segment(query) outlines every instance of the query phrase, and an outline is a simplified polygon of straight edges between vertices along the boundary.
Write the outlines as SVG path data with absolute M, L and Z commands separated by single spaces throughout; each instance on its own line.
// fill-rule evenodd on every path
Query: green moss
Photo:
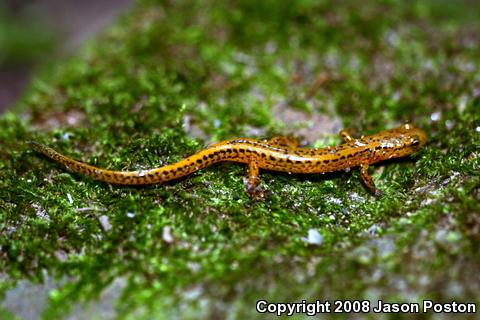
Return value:
M 8 310 L 8 294 L 22 279 L 35 283 L 55 282 L 42 309 L 45 318 L 60 317 L 76 303 L 94 306 L 107 298 L 99 295 L 116 283 L 122 288 L 120 299 L 113 301 L 115 312 L 123 318 L 223 317 L 229 314 L 240 318 L 255 315 L 255 300 L 288 301 L 347 298 L 414 302 L 423 298 L 478 302 L 478 297 L 479 245 L 479 125 L 478 32 L 478 20 L 467 18 L 480 7 L 460 5 L 452 12 L 432 1 L 412 6 L 391 1 L 365 2 L 291 1 L 286 3 L 238 1 L 231 4 L 187 1 L 171 5 L 142 0 L 136 7 L 75 58 L 38 77 L 17 107 L 0 119 L 0 269 L 6 279 L 0 286 Z M 284 112 L 326 115 L 325 123 L 315 123 L 309 130 L 318 133 L 317 141 L 340 142 L 335 130 L 321 131 L 337 118 L 359 135 L 378 131 L 411 120 L 429 134 L 429 145 L 410 158 L 376 166 L 372 175 L 384 195 L 376 199 L 367 192 L 355 171 L 316 176 L 301 176 L 264 172 L 261 184 L 269 194 L 265 201 L 253 202 L 243 191 L 244 167 L 232 164 L 218 164 L 175 182 L 143 188 L 115 187 L 73 174 L 33 152 L 24 142 L 35 139 L 74 157 L 106 168 L 131 169 L 151 168 L 179 160 L 211 142 L 242 135 L 294 134 L 301 124 L 295 116 L 282 120 L 277 113 Z M 304 240 L 310 229 L 317 229 L 322 238 L 321 245 L 308 245 Z M 313 85 L 323 72 L 328 78 L 319 88 Z
M 0 64 L 2 68 L 20 65 L 32 64 L 43 60 L 47 60 L 49 54 L 51 54 L 55 41 L 53 34 L 49 29 L 45 23 L 26 14 L 17 14 L 14 16 L 7 10 L 6 6 L 3 2 L 0 6 Z

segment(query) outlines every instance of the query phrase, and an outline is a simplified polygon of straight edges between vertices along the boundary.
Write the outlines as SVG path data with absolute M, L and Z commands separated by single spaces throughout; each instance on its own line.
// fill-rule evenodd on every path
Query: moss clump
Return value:
M 440 6 L 433 0 L 412 5 L 391 1 L 373 2 L 239 1 L 229 4 L 212 1 L 171 3 L 141 2 L 77 57 L 38 77 L 19 105 L 0 119 L 0 262 L 4 302 L 0 315 L 12 316 L 12 294 L 20 292 L 19 283 L 50 284 L 45 291 L 46 301 L 39 309 L 45 318 L 59 317 L 69 311 L 100 317 L 105 308 L 123 318 L 210 318 L 231 315 L 241 318 L 255 315 L 255 301 L 261 298 L 271 301 L 294 301 L 322 299 L 380 299 L 399 302 L 426 299 L 478 302 L 480 262 L 479 257 L 479 158 L 480 104 L 478 19 L 479 5 Z M 272 194 L 264 202 L 253 202 L 243 191 L 244 167 L 228 164 L 213 166 L 179 181 L 145 188 L 113 187 L 67 172 L 28 149 L 24 142 L 35 139 L 74 157 L 106 168 L 127 169 L 149 168 L 172 162 L 196 151 L 209 142 L 241 135 L 295 134 L 304 124 L 319 135 L 315 144 L 339 143 L 335 125 L 325 132 L 328 123 L 341 122 L 361 135 L 394 126 L 409 119 L 429 133 L 429 145 L 411 158 L 378 166 L 373 175 L 384 196 L 374 199 L 362 185 L 357 172 L 342 172 L 318 177 L 263 173 L 262 186 Z M 313 228 L 322 236 L 320 245 L 310 245 L 303 240 Z M 279 117 L 279 113 L 290 115 L 306 114 L 324 123 L 308 123 L 309 117 Z M 111 302 L 104 293 L 121 287 L 121 295 Z M 90 307 L 71 311 L 75 303 Z

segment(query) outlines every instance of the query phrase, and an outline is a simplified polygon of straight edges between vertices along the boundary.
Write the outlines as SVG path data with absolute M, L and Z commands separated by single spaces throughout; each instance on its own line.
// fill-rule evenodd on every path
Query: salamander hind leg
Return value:
M 341 130 L 343 131 L 339 131 L 341 132 L 339 133 L 344 142 L 350 142 L 354 140 L 354 139 L 351 135 L 348 130 Z
M 300 143 L 298 139 L 292 137 L 284 136 L 275 136 L 270 139 L 265 141 L 269 144 L 269 145 L 279 147 L 296 148 L 298 147 Z
M 252 161 L 248 163 L 247 171 L 247 175 L 248 175 L 245 183 L 246 189 L 247 194 L 251 197 L 255 199 L 261 199 L 265 197 L 263 190 L 260 188 L 259 183 L 259 167 L 257 162 L 256 161 Z
M 360 165 L 360 173 L 362 181 L 375 196 L 380 196 L 382 193 L 376 187 L 372 178 L 368 172 L 369 167 L 368 163 L 365 163 Z

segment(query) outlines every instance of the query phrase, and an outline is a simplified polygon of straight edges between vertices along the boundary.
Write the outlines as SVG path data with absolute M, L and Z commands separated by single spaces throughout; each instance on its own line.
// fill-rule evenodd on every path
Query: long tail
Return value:
M 42 144 L 33 141 L 29 143 L 34 150 L 63 165 L 69 170 L 86 175 L 95 179 L 109 183 L 121 185 L 141 185 L 156 184 L 180 178 L 217 162 L 226 160 L 219 156 L 212 156 L 212 150 L 206 149 L 201 151 L 176 163 L 148 170 L 136 171 L 113 171 L 93 166 L 73 159 L 65 156 L 50 148 Z

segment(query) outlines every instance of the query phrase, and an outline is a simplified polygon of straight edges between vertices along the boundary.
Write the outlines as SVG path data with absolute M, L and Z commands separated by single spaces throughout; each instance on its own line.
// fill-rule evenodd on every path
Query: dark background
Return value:
M 15 103 L 27 86 L 33 71 L 55 63 L 55 60 L 72 54 L 79 48 L 81 44 L 105 26 L 120 13 L 131 5 L 134 0 L 2 0 L 0 4 L 0 114 L 4 112 Z

